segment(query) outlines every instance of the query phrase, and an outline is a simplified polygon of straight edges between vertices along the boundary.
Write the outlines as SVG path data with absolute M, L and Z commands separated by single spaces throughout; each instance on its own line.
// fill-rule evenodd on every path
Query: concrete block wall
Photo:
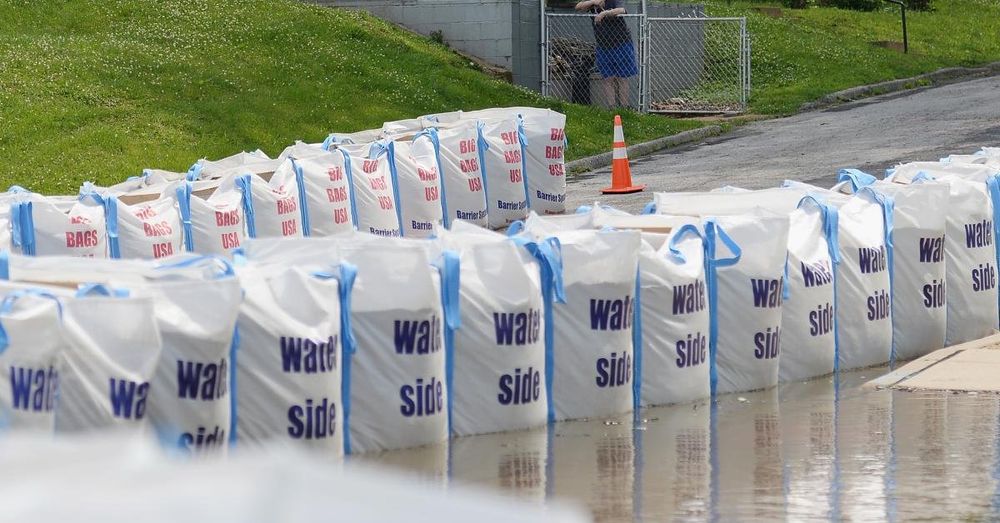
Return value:
M 374 15 L 399 24 L 421 34 L 428 35 L 439 30 L 448 44 L 455 49 L 474 56 L 494 65 L 514 70 L 514 6 L 520 0 L 312 0 L 322 5 L 366 10 Z

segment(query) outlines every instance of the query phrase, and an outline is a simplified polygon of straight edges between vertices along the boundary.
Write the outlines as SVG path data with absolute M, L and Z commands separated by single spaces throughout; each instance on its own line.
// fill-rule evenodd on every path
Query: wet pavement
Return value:
M 471 484 L 542 504 L 551 499 L 571 500 L 589 509 L 596 521 L 743 521 L 754 520 L 823 521 L 1000 520 L 1000 395 L 981 393 L 915 392 L 861 389 L 862 384 L 888 371 L 884 367 L 851 372 L 802 383 L 789 383 L 767 391 L 721 396 L 714 406 L 708 402 L 653 408 L 610 419 L 570 421 L 527 431 L 458 438 L 446 445 L 352 457 L 414 472 L 419 481 L 434 484 Z

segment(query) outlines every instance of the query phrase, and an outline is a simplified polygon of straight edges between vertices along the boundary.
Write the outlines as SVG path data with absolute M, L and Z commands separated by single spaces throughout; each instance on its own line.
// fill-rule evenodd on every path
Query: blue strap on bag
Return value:
M 332 272 L 318 272 L 313 275 L 323 279 L 338 279 L 338 293 L 340 305 L 340 316 L 342 356 L 342 367 L 341 396 L 343 425 L 344 449 L 345 454 L 351 454 L 351 444 L 349 427 L 351 407 L 350 397 L 351 387 L 351 372 L 352 358 L 356 351 L 356 344 L 351 321 L 351 297 L 358 270 L 355 265 L 345 262 L 340 262 Z
M 891 298 L 894 282 L 894 248 L 893 237 L 894 199 L 890 196 L 875 190 L 870 187 L 863 187 L 857 194 L 868 193 L 872 196 L 874 201 L 880 205 L 882 212 L 884 231 L 884 242 L 886 247 L 890 294 Z M 892 347 L 890 355 L 890 368 L 895 368 L 896 352 L 895 343 L 892 343 Z M 894 314 L 891 322 L 897 321 Z
M 341 153 L 344 159 L 344 170 L 348 183 L 348 188 L 350 200 L 350 207 L 354 230 L 358 228 L 358 212 L 356 203 L 355 190 L 353 178 L 352 161 L 350 154 L 346 151 L 342 149 L 338 149 Z
M 36 253 L 35 235 L 33 221 L 33 205 L 31 201 L 19 201 L 11 204 L 12 243 L 16 247 L 20 248 L 22 254 L 30 256 L 34 256 Z
M 447 389 L 447 417 L 448 433 L 451 434 L 452 428 L 452 418 L 454 362 L 454 332 L 461 326 L 460 309 L 460 259 L 458 253 L 451 251 L 444 251 L 434 265 L 438 269 L 440 276 L 441 300 L 444 313 L 445 335 L 445 381 Z
M 528 139 L 524 127 L 524 121 L 522 115 L 518 114 L 516 119 L 517 123 L 517 134 L 520 146 L 521 166 L 521 172 L 525 195 L 525 202 L 528 208 L 531 209 L 531 202 L 529 185 L 528 180 L 528 175 L 526 167 L 527 151 Z
M 437 171 L 438 186 L 441 192 L 441 204 L 442 208 L 443 224 L 446 228 L 450 228 L 451 222 L 451 218 L 449 214 L 447 202 L 446 187 L 443 176 L 443 172 L 440 160 L 440 142 L 437 128 L 427 128 L 415 134 L 413 140 L 415 142 L 420 137 L 426 136 L 430 139 L 434 150 L 435 167 Z
M 718 382 L 717 363 L 718 311 L 718 280 L 717 271 L 721 268 L 732 266 L 738 263 L 742 255 L 742 250 L 718 224 L 716 218 L 707 218 L 704 225 L 706 277 L 709 297 L 710 317 L 709 334 L 710 385 L 712 398 L 716 396 Z M 733 256 L 727 258 L 718 258 L 717 243 L 720 239 Z
M 838 182 L 849 181 L 851 185 L 853 192 L 857 192 L 862 188 L 870 185 L 877 181 L 876 177 L 857 169 L 849 168 L 851 169 L 841 169 L 838 173 Z
M 566 299 L 563 281 L 563 265 L 560 241 L 555 237 L 550 237 L 540 241 L 532 241 L 520 236 L 511 238 L 516 244 L 522 247 L 539 262 L 543 302 L 545 354 L 545 384 L 547 399 L 547 418 L 550 423 L 555 422 L 555 414 L 553 396 L 554 362 L 554 320 L 553 303 L 565 303 Z
M 992 206 L 992 211 L 994 231 L 994 244 L 997 261 L 1000 263 L 1000 242 L 996 242 L 1000 234 L 1000 173 L 987 178 L 986 183 Z M 998 304 L 1000 304 L 1000 297 L 998 297 Z
M 190 204 L 191 200 L 192 186 L 190 182 L 186 181 L 176 188 L 175 193 L 182 225 L 185 250 L 189 252 L 193 252 L 194 248 L 193 229 Z
M 306 196 L 306 192 L 304 178 L 304 172 L 302 166 L 293 158 L 289 158 L 294 172 L 297 185 L 303 236 L 307 237 L 311 236 L 311 230 L 310 219 L 308 209 L 308 202 Z
M 250 174 L 245 174 L 235 178 L 235 184 L 242 196 L 241 201 L 244 212 L 248 236 L 251 238 L 257 238 L 256 234 L 255 219 L 251 185 L 252 185 L 252 178 Z
M 479 162 L 481 178 L 488 210 L 490 201 L 489 194 L 486 158 L 486 153 L 490 147 L 484 136 L 483 131 L 485 125 L 481 120 L 477 122 L 477 151 Z
M 104 211 L 105 224 L 108 246 L 108 253 L 110 258 L 117 259 L 121 258 L 119 239 L 118 222 L 118 198 L 112 195 L 104 196 L 97 192 L 97 191 L 91 182 L 85 182 L 81 188 L 79 194 L 79 200 L 82 201 L 88 198 L 101 205 Z
M 828 204 L 818 195 L 807 195 L 800 200 L 796 207 L 800 208 L 805 203 L 814 203 L 820 209 L 823 229 L 832 266 L 832 281 L 834 297 L 834 313 L 833 320 L 834 342 L 834 373 L 839 373 L 839 354 L 840 348 L 838 323 L 838 286 L 837 267 L 841 262 L 839 242 L 839 211 L 835 206 Z

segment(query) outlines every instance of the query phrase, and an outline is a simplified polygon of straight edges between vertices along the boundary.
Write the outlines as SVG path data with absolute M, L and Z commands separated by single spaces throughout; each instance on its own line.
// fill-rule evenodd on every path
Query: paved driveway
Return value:
M 856 167 L 882 177 L 886 168 L 903 161 L 934 160 L 952 153 L 971 153 L 984 145 L 1000 145 L 1000 77 L 991 77 L 939 87 L 886 95 L 819 111 L 751 124 L 723 136 L 632 161 L 633 180 L 648 185 L 645 193 L 621 196 L 602 196 L 599 191 L 611 179 L 608 168 L 570 178 L 567 197 L 568 209 L 599 200 L 636 213 L 651 199 L 653 191 L 686 191 L 707 190 L 725 185 L 758 188 L 778 186 L 784 179 L 795 179 L 829 187 L 834 182 L 837 170 L 844 167 Z

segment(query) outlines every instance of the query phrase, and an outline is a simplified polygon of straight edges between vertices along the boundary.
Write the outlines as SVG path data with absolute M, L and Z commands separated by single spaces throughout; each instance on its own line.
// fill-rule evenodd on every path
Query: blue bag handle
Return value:
M 710 384 L 712 397 L 716 396 L 718 380 L 717 367 L 718 306 L 718 292 L 717 269 L 724 267 L 733 266 L 741 260 L 742 250 L 722 228 L 715 218 L 707 218 L 704 226 L 706 277 L 708 290 L 710 317 L 709 336 Z M 732 256 L 728 258 L 719 258 L 717 254 L 717 240 L 721 240 Z
M 86 283 L 80 285 L 74 297 L 81 298 L 94 296 L 98 296 L 120 298 L 125 298 L 129 296 L 129 290 L 122 288 L 115 288 L 105 284 L 99 283 Z
M 515 220 L 509 224 L 505 234 L 509 237 L 512 237 L 523 232 L 525 229 L 525 224 L 523 220 Z
M 857 169 L 849 168 L 841 169 L 838 173 L 838 182 L 849 181 L 854 192 L 856 192 L 862 188 L 870 185 L 877 181 L 876 177 Z
M 641 213 L 643 215 L 650 215 L 657 213 L 656 201 L 651 201 L 645 205 Z
M 351 298 L 358 271 L 356 266 L 347 262 L 340 262 L 331 272 L 318 272 L 313 275 L 323 279 L 338 279 L 338 294 L 340 306 L 341 339 L 343 358 L 341 392 L 344 444 L 344 454 L 351 454 L 351 443 L 349 425 L 351 406 L 350 398 L 351 386 L 351 370 L 352 358 L 357 349 L 351 321 Z
M 703 243 L 703 250 L 705 239 L 699 231 L 697 227 L 692 224 L 684 224 L 672 235 L 668 242 L 668 253 L 682 263 L 687 263 L 686 257 L 683 254 L 678 248 L 678 244 L 683 237 L 693 235 L 699 238 Z
M 179 261 L 167 263 L 158 263 L 154 266 L 156 270 L 163 270 L 187 268 L 210 265 L 220 270 L 213 276 L 213 279 L 220 279 L 236 275 L 233 266 L 228 260 L 219 256 L 211 255 L 197 255 Z
M 185 176 L 185 181 L 196 181 L 200 179 L 203 168 L 202 162 L 197 161 L 189 168 Z
M 119 241 L 118 220 L 118 201 L 117 197 L 110 195 L 105 197 L 99 193 L 91 182 L 85 182 L 80 189 L 78 199 L 82 201 L 88 198 L 101 205 L 104 211 L 105 226 L 108 244 L 109 257 L 113 259 L 117 259 L 121 258 Z

